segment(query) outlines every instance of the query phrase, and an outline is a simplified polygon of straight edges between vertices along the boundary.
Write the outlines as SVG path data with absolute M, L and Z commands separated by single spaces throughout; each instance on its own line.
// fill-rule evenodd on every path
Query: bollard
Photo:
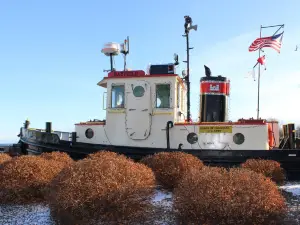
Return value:
M 295 124 L 287 124 L 288 133 L 289 141 L 289 149 L 295 149 Z
M 76 132 L 72 132 L 72 143 L 76 143 L 77 137 L 77 133 Z
M 52 123 L 50 122 L 46 122 L 46 133 L 51 133 L 52 127 Z

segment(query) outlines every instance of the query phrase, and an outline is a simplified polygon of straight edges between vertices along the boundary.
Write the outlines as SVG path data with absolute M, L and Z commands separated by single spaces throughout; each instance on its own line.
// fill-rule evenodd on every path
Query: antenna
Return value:
M 123 44 L 121 44 L 121 52 L 124 56 L 124 72 L 126 69 L 126 55 L 129 54 L 129 36 L 127 36 L 127 39 L 125 39 Z
M 189 66 L 189 50 L 194 49 L 189 47 L 189 31 L 193 29 L 193 30 L 197 31 L 197 25 L 192 25 L 192 18 L 189 16 L 184 16 L 185 20 L 184 29 L 185 27 L 185 35 L 182 36 L 186 37 L 186 42 L 187 60 L 182 62 L 188 63 L 187 64 L 187 75 L 185 76 L 185 80 L 187 84 L 187 121 L 189 122 L 191 121 L 190 110 L 190 84 L 189 75 L 190 71 Z
M 178 58 L 178 54 L 174 53 L 174 59 L 175 63 L 174 64 L 175 66 L 179 65 Z

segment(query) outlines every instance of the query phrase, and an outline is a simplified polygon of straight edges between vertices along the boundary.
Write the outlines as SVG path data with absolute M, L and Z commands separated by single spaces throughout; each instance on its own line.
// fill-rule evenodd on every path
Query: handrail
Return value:
M 167 145 L 167 149 L 170 149 L 170 140 L 169 133 L 169 129 L 173 127 L 174 125 L 172 121 L 168 121 L 166 127 L 166 131 Z

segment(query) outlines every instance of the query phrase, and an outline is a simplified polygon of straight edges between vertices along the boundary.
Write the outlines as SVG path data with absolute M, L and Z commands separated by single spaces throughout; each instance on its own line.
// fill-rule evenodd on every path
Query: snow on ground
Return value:
M 168 207 L 172 207 L 172 193 L 167 191 L 157 190 L 156 190 L 154 195 L 152 199 L 152 203 L 155 205 L 159 205 L 158 204 L 162 206 Z
M 284 185 L 279 187 L 282 189 L 286 191 L 291 193 L 296 196 L 300 196 L 300 186 L 299 182 L 295 183 L 293 182 L 289 182 Z
M 50 215 L 50 211 L 48 207 L 43 205 L 37 204 L 34 204 L 30 205 L 0 205 L 0 224 L 3 225 L 12 225 L 10 224 L 19 225 L 38 225 L 42 224 L 45 225 L 54 225 L 54 223 L 51 218 Z
M 0 225 L 9 225 L 13 224 L 16 225 L 53 225 L 55 224 L 50 215 L 50 210 L 47 205 L 36 204 L 28 205 L 0 205 Z M 152 199 L 152 204 L 155 206 L 162 207 L 165 209 L 172 209 L 172 193 L 167 191 L 160 190 L 156 190 Z M 155 224 L 161 224 L 159 225 L 168 224 L 172 224 L 164 222 L 167 220 L 162 214 L 159 218 L 155 219 Z
M 45 205 L 34 204 L 32 205 L 0 205 L 0 225 L 12 225 L 10 224 L 18 225 L 37 225 L 41 224 L 46 225 L 53 225 L 55 224 L 51 218 L 49 208 Z M 157 207 L 158 212 L 154 219 L 155 221 L 153 224 L 165 225 L 174 224 L 174 222 L 171 216 L 172 204 L 172 193 L 168 191 L 157 189 L 152 199 L 152 204 Z M 288 192 L 293 193 L 294 196 L 300 198 L 300 182 L 289 182 L 279 188 L 281 188 Z M 295 206 L 290 206 L 290 213 L 297 213 L 296 217 L 299 218 L 299 205 Z M 292 223 L 288 220 L 289 225 L 297 223 Z M 292 214 L 292 220 L 295 220 Z M 300 223 L 299 219 L 297 221 Z

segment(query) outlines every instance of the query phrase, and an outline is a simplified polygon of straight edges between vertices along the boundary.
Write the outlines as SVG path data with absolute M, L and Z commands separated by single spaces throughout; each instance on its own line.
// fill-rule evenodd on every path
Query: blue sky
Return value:
M 168 63 L 173 61 L 173 53 L 179 53 L 179 60 L 185 60 L 185 39 L 181 36 L 183 32 L 184 15 L 190 15 L 198 26 L 198 31 L 191 33 L 191 44 L 194 48 L 191 53 L 192 116 L 197 118 L 199 105 L 199 78 L 204 75 L 203 64 L 209 65 L 214 75 L 221 74 L 231 79 L 232 87 L 230 102 L 230 119 L 256 117 L 257 82 L 245 77 L 257 60 L 257 53 L 248 53 L 248 47 L 259 34 L 259 25 L 285 24 L 282 52 L 278 54 L 272 49 L 266 50 L 267 60 L 267 69 L 262 76 L 261 116 L 266 118 L 274 117 L 283 122 L 293 122 L 300 123 L 298 116 L 295 112 L 300 110 L 300 105 L 295 104 L 293 109 L 289 108 L 293 103 L 292 98 L 300 94 L 300 52 L 294 52 L 295 45 L 300 45 L 300 1 L 259 0 L 245 1 L 236 0 L 186 1 L 157 0 L 145 1 L 67 1 L 0 1 L 0 81 L 1 85 L 0 92 L 1 105 L 0 118 L 0 143 L 16 141 L 20 127 L 26 118 L 30 119 L 32 127 L 44 128 L 46 121 L 52 121 L 54 130 L 72 131 L 76 122 L 97 118 L 102 120 L 105 116 L 105 112 L 102 108 L 102 94 L 105 90 L 95 84 L 104 76 L 103 69 L 109 69 L 109 59 L 100 53 L 103 44 L 110 41 L 121 42 L 126 36 L 130 36 L 131 51 L 128 57 L 128 67 L 132 69 L 146 69 L 149 63 Z M 116 66 L 122 68 L 122 56 L 116 58 Z M 270 35 L 275 30 L 264 30 L 263 35 Z M 180 72 L 185 65 L 181 63 Z

